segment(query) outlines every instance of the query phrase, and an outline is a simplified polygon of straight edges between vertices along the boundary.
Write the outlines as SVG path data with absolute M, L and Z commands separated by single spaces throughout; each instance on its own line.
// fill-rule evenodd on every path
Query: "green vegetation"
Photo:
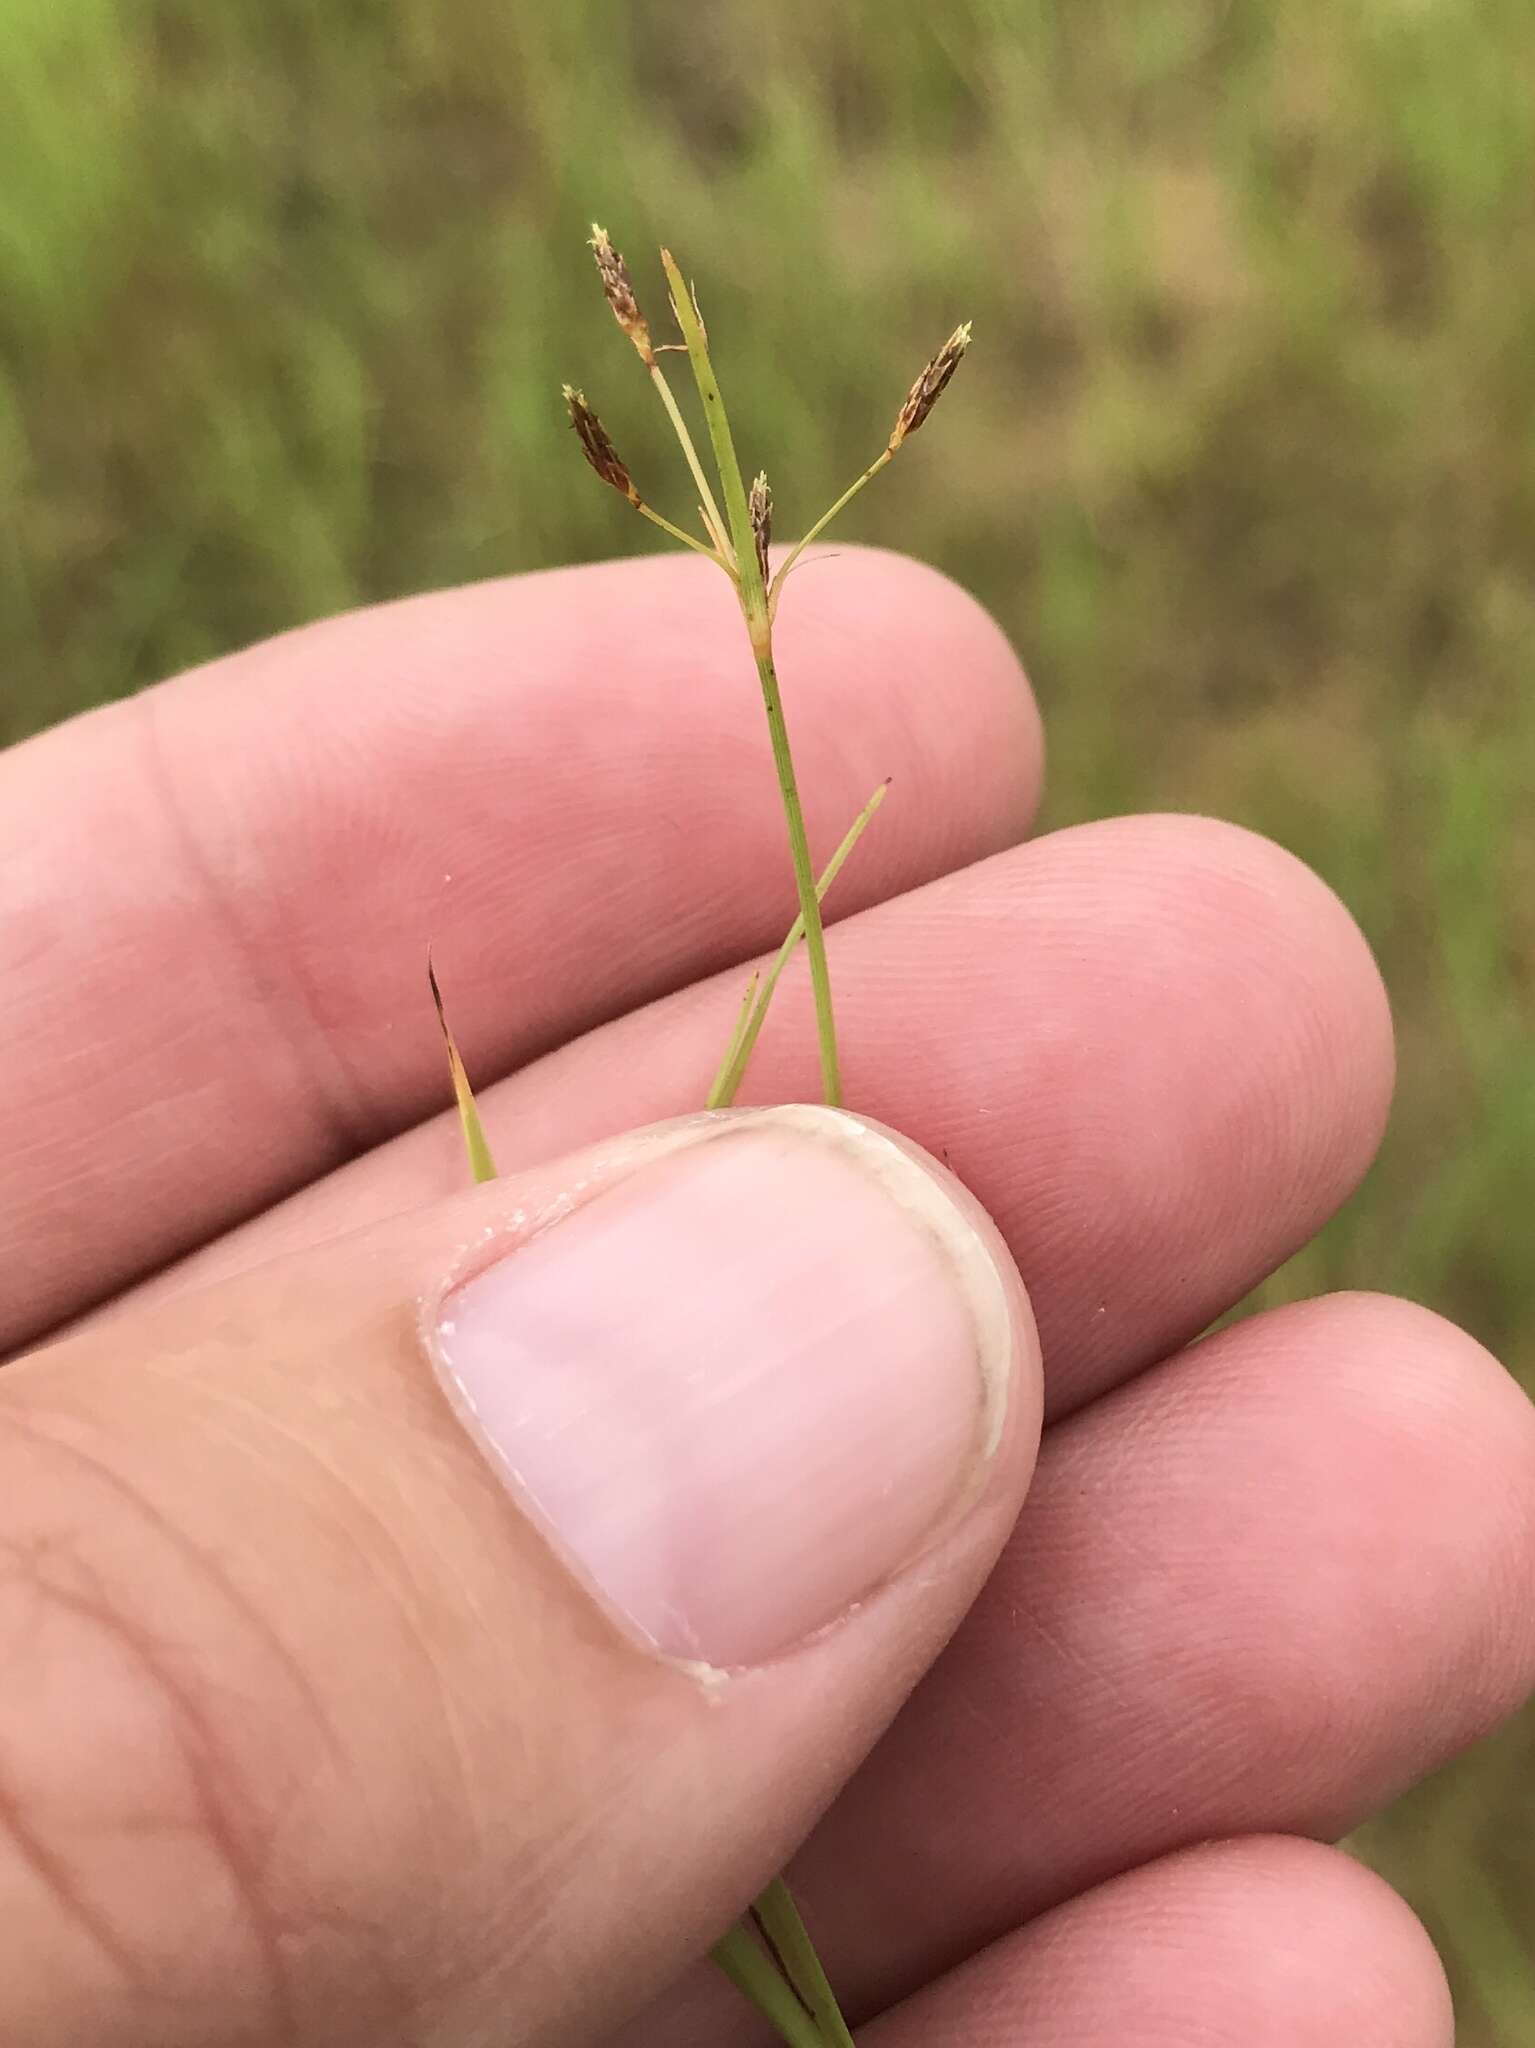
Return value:
M 1403 1076 L 1395 1129 L 1362 1198 L 1264 1296 L 1353 1284 L 1399 1289 L 1460 1319 L 1535 1383 L 1535 219 L 1535 71 L 1527 0 L 978 0 L 809 0 L 433 6 L 430 0 L 270 0 L 242 9 L 167 0 L 8 0 L 0 32 L 0 463 L 19 516 L 0 522 L 1 738 L 271 631 L 361 600 L 652 543 L 642 521 L 620 522 L 576 461 L 558 392 L 567 374 L 628 387 L 616 340 L 594 323 L 587 223 L 606 219 L 634 252 L 668 238 L 708 282 L 743 447 L 793 451 L 784 532 L 813 516 L 867 459 L 869 432 L 956 318 L 974 318 L 977 343 L 938 442 L 916 444 L 904 482 L 860 499 L 844 532 L 923 553 L 979 593 L 1028 658 L 1052 731 L 1051 823 L 1132 807 L 1211 809 L 1297 849 L 1341 889 L 1380 951 L 1399 1012 Z M 1535 1719 L 1529 1718 L 1372 1829 L 1368 1845 L 1446 1943 L 1470 2048 L 1505 2048 L 1535 2030 Z M 647 475 L 670 462 L 661 410 L 635 404 L 623 413 L 624 452 Z

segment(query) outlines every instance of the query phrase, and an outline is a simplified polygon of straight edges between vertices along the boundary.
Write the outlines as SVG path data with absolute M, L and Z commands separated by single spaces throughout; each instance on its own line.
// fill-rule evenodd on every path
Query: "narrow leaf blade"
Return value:
M 753 1002 L 745 1004 L 705 1104 L 710 1110 L 729 1106 L 739 1090 L 778 983 L 805 931 L 802 915 L 794 921 Z M 824 897 L 883 801 L 891 784 L 886 780 L 873 793 L 825 867 L 816 887 L 818 900 Z
M 429 984 L 435 1009 L 445 1042 L 451 1077 L 467 1154 L 473 1179 L 479 1184 L 497 1179 L 497 1169 L 483 1127 L 463 1062 L 447 1019 L 445 1007 L 434 965 L 429 954 L 427 964 Z

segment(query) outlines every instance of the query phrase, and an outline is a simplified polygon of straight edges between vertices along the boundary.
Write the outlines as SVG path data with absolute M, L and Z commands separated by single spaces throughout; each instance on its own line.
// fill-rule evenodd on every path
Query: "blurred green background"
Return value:
M 1345 895 L 1379 952 L 1397 1004 L 1404 1075 L 1393 1133 L 1363 1195 L 1264 1297 L 1353 1284 L 1397 1289 L 1457 1317 L 1535 1382 L 1535 134 L 1535 22 L 1527 0 L 1001 0 L 505 5 L 482 1 L 5 0 L 0 22 L 0 541 L 0 736 L 7 739 L 256 636 L 361 600 L 653 543 L 580 468 L 557 397 L 564 376 L 587 382 L 638 472 L 673 458 L 599 306 L 582 237 L 596 216 L 637 259 L 664 235 L 703 279 L 746 450 L 770 453 L 785 533 L 864 464 L 918 365 L 961 315 L 978 341 L 943 415 L 841 530 L 928 556 L 984 597 L 1029 662 L 1052 733 L 1051 823 L 1132 807 L 1206 809 L 1245 821 L 1301 853 Z M 1535 2039 L 1534 1719 L 1528 1717 L 1371 1828 L 1363 1845 L 1421 1909 L 1449 1956 L 1470 2048 Z

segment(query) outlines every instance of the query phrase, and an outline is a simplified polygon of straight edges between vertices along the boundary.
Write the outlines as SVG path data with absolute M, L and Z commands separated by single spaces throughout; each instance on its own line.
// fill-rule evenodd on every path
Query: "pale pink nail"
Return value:
M 451 1393 L 531 1514 L 601 1600 L 643 1641 L 670 1656 L 724 1667 L 759 1662 L 829 1624 L 918 1555 L 966 1494 L 996 1437 L 1012 1359 L 1008 1291 L 991 1244 L 938 1179 L 887 1136 L 836 1112 L 797 1109 L 742 1114 L 647 1161 L 463 1284 L 443 1303 L 436 1344 Z

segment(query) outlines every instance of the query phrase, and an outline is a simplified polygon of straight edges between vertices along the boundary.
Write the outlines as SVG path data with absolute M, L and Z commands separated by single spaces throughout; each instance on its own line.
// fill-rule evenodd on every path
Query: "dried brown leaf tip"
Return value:
M 654 350 L 647 324 L 638 306 L 629 271 L 621 255 L 615 250 L 605 229 L 593 223 L 590 245 L 593 250 L 603 291 L 620 326 L 631 341 L 647 366 L 654 365 Z
M 891 453 L 895 452 L 906 438 L 923 424 L 947 385 L 971 341 L 971 323 L 967 322 L 957 328 L 915 381 L 901 409 L 888 445 Z
M 748 510 L 757 559 L 764 587 L 770 582 L 769 560 L 772 520 L 772 495 L 765 472 L 759 471 L 752 484 L 748 500 Z
M 625 465 L 600 420 L 587 403 L 583 393 L 567 384 L 562 388 L 572 425 L 576 431 L 588 463 L 602 480 L 623 495 L 632 505 L 639 506 L 641 501 Z

